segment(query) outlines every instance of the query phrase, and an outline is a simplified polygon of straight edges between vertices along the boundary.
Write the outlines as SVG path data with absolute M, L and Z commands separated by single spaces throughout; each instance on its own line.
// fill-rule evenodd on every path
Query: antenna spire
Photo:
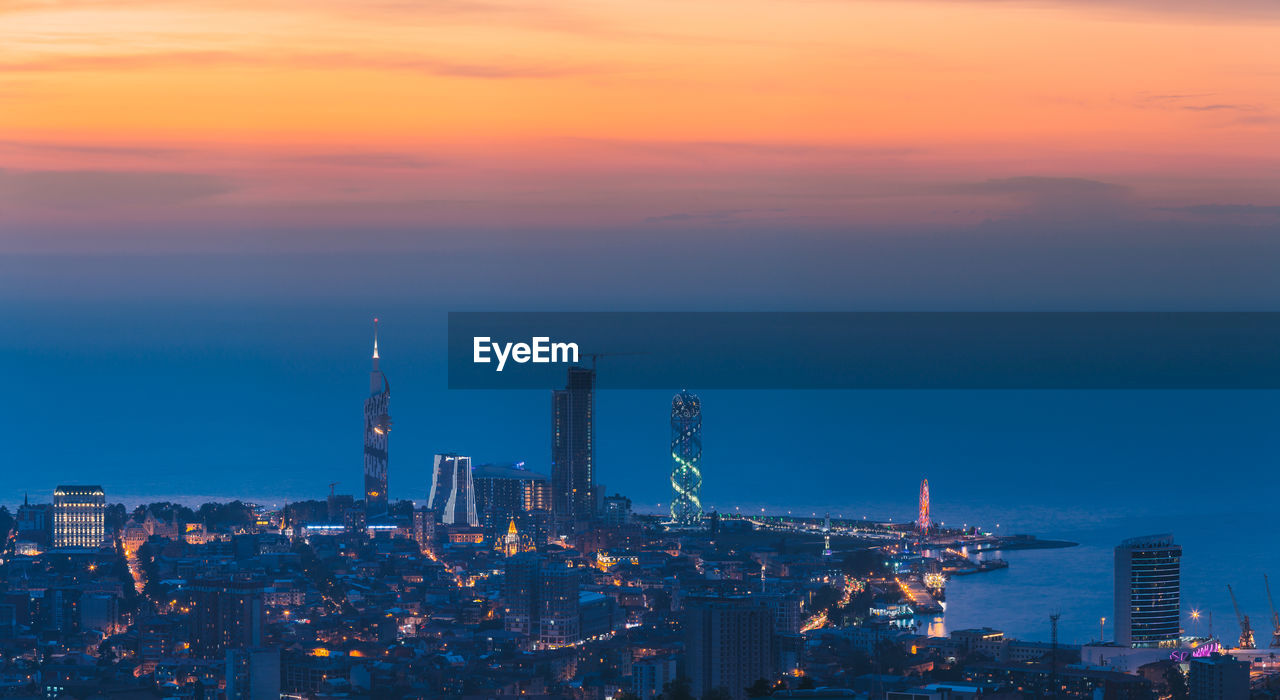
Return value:
M 374 341 L 372 359 L 376 360 L 379 359 L 377 336 L 378 332 L 378 318 L 374 318 Z

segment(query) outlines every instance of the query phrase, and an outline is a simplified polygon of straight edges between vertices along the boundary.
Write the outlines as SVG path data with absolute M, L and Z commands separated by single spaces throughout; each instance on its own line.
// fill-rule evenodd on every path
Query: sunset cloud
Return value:
M 1280 156 L 1273 123 L 1280 110 L 1280 56 L 1270 49 L 1272 2 L 1214 3 L 1078 0 L 743 0 L 523 4 L 506 0 L 252 2 L 248 0 L 16 0 L 0 7 L 0 125 L 6 236 L 25 226 L 50 231 L 48 245 L 94 222 L 74 212 L 127 211 L 134 229 L 153 228 L 197 246 L 204 226 L 420 231 L 591 231 L 638 225 L 648 231 L 964 227 L 995 221 L 1160 220 L 1210 215 L 1180 208 L 1239 201 L 1274 207 Z

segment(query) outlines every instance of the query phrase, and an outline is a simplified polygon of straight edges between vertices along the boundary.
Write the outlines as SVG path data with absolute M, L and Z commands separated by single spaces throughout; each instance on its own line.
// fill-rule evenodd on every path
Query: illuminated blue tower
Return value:
M 689 526 L 701 525 L 702 513 L 700 494 L 702 481 L 701 470 L 701 417 L 700 400 L 696 395 L 683 391 L 673 398 L 671 414 L 671 453 L 673 464 L 671 479 L 673 494 L 671 505 L 672 520 L 677 524 Z

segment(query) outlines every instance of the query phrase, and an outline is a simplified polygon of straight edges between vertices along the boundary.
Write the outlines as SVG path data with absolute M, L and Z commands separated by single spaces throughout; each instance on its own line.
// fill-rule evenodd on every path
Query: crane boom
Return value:
M 628 356 L 645 355 L 649 353 L 645 352 L 598 352 L 596 353 L 583 353 L 584 356 L 590 358 L 592 371 L 596 369 L 597 359 L 603 357 L 611 357 Z
M 1273 635 L 1270 646 L 1272 648 L 1280 648 L 1280 612 L 1277 611 L 1272 595 L 1269 584 L 1269 580 L 1266 574 L 1264 574 L 1264 584 L 1272 615 L 1273 631 Z
M 1241 632 L 1238 642 L 1238 648 L 1243 649 L 1252 649 L 1256 648 L 1255 641 L 1249 618 L 1247 615 L 1242 614 L 1233 590 L 1229 584 L 1227 586 L 1240 626 Z

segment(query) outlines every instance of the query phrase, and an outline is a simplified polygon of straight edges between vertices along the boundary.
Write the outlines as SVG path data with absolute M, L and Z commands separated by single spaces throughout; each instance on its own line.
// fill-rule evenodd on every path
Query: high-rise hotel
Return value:
M 1114 606 L 1116 641 L 1118 645 L 1137 648 L 1177 646 L 1181 631 L 1180 572 L 1181 546 L 1174 543 L 1172 534 L 1163 534 L 1129 539 L 1115 548 L 1115 591 Z
M 590 520 L 594 513 L 595 486 L 593 424 L 595 373 L 593 369 L 572 366 L 568 371 L 566 389 L 552 391 L 552 454 L 551 458 L 552 496 L 552 510 L 556 517 L 571 525 L 574 521 Z
M 380 370 L 377 334 L 377 321 L 375 317 L 372 369 L 370 375 L 370 392 L 364 403 L 364 494 L 366 519 L 386 514 L 388 510 L 388 437 L 392 423 L 389 413 L 389 383 Z
M 98 548 L 103 544 L 105 533 L 105 516 L 106 504 L 105 493 L 101 486 L 73 485 L 61 485 L 54 490 L 53 501 L 52 546 L 56 548 Z

